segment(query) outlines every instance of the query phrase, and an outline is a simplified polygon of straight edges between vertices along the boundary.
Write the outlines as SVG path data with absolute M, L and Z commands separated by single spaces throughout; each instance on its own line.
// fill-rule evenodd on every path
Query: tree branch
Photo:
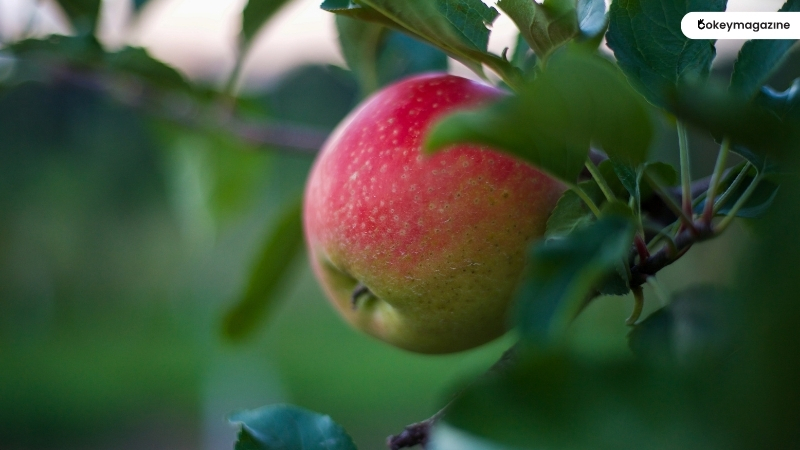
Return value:
M 64 83 L 101 93 L 128 107 L 191 130 L 201 132 L 221 132 L 250 145 L 311 155 L 316 154 L 324 143 L 328 136 L 328 131 L 299 124 L 270 120 L 246 120 L 234 114 L 231 105 L 215 102 L 202 103 L 188 94 L 168 90 L 153 86 L 142 79 L 130 76 L 122 77 L 100 72 L 81 70 L 66 66 L 60 66 L 51 72 L 54 83 Z

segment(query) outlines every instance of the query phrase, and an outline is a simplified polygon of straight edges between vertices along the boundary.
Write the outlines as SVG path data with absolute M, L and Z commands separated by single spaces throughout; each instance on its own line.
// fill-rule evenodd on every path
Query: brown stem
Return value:
M 389 436 L 386 441 L 387 446 L 389 450 L 397 450 L 418 445 L 425 447 L 429 440 L 433 427 L 444 414 L 453 401 L 451 401 L 431 417 L 423 421 L 406 426 L 400 434 Z M 515 358 L 517 351 L 517 345 L 514 345 L 503 353 L 499 359 L 482 375 L 485 376 L 506 370 Z M 453 397 L 454 399 L 461 395 L 462 390 Z
M 123 78 L 112 74 L 76 69 L 65 65 L 52 70 L 52 77 L 55 82 L 65 83 L 82 88 L 99 92 L 126 106 L 188 129 L 201 132 L 221 132 L 253 146 L 313 155 L 321 148 L 328 136 L 328 131 L 299 124 L 268 120 L 253 121 L 241 118 L 232 113 L 230 101 L 206 102 L 198 101 L 188 94 L 167 90 L 153 86 L 143 80 L 127 76 Z

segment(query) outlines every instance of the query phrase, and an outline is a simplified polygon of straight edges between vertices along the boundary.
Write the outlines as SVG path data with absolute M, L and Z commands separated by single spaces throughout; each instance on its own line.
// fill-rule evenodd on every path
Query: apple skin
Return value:
M 356 328 L 403 349 L 424 353 L 448 353 L 472 348 L 502 335 L 507 329 L 507 315 L 511 298 L 523 270 L 525 246 L 544 233 L 547 220 L 565 188 L 563 184 L 507 154 L 476 145 L 459 145 L 429 157 L 421 154 L 425 133 L 441 115 L 457 110 L 477 107 L 505 95 L 497 88 L 448 74 L 426 74 L 403 80 L 376 93 L 355 110 L 337 127 L 319 154 L 307 182 L 304 205 L 304 229 L 312 267 L 325 292 L 342 316 Z M 370 290 L 354 304 L 350 298 L 359 283 Z

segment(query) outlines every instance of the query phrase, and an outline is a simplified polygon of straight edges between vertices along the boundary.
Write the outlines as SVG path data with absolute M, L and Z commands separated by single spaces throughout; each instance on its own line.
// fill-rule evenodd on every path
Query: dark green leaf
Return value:
M 387 0 L 363 0 L 356 4 L 350 1 L 336 0 L 327 0 L 321 5 L 324 10 L 346 15 L 354 18 L 378 23 L 408 34 L 437 47 L 477 73 L 482 74 L 482 63 L 511 70 L 510 64 L 497 56 L 486 52 L 484 48 L 478 48 L 471 39 L 479 40 L 480 28 L 486 29 L 486 18 L 495 13 L 478 6 L 479 1 L 474 0 L 455 2 L 440 0 L 433 2 L 426 0 L 409 0 L 402 2 Z M 450 12 L 450 17 L 446 18 L 439 8 Z M 451 4 L 461 5 L 457 8 L 449 9 Z
M 756 98 L 756 103 L 768 109 L 775 115 L 784 121 L 789 120 L 800 121 L 800 78 L 797 78 L 788 89 L 782 92 L 778 92 L 767 86 L 763 87 Z
M 447 70 L 447 56 L 439 50 L 407 35 L 387 28 L 377 23 L 353 19 L 344 15 L 337 15 L 336 20 L 342 52 L 348 65 L 359 80 L 363 97 L 383 86 L 410 75 L 418 73 Z
M 108 54 L 104 57 L 108 68 L 122 73 L 128 75 L 134 75 L 140 77 L 146 81 L 151 85 L 169 89 L 183 90 L 189 92 L 193 90 L 192 86 L 189 83 L 176 69 L 150 56 L 146 50 L 142 48 L 132 47 L 127 47 L 117 52 Z
M 528 263 L 516 296 L 515 318 L 523 341 L 536 346 L 549 344 L 561 338 L 566 328 L 584 304 L 591 291 L 606 277 L 614 272 L 618 262 L 627 257 L 633 237 L 633 227 L 631 221 L 617 216 L 602 218 L 587 227 L 575 230 L 565 237 L 548 239 L 540 242 L 530 249 Z
M 92 34 L 95 30 L 101 6 L 102 0 L 57 0 L 59 4 L 66 14 L 79 35 L 88 34 Z
M 531 50 L 523 35 L 519 33 L 516 43 L 510 62 L 516 67 L 520 68 L 526 75 L 530 73 L 535 66 L 537 61 L 537 57 Z
M 574 3 L 566 0 L 556 0 L 546 1 L 542 4 L 527 0 L 499 0 L 497 6 L 501 9 L 512 19 L 531 48 L 538 57 L 545 58 L 554 50 L 578 34 L 578 20 Z
M 748 218 L 757 218 L 765 214 L 773 202 L 778 192 L 779 186 L 777 183 L 769 179 L 762 179 L 743 206 L 736 214 L 737 217 Z M 725 203 L 718 211 L 718 215 L 729 215 L 734 205 L 739 199 L 748 187 L 754 180 L 754 175 L 748 175 L 731 196 L 727 199 Z M 701 212 L 705 204 L 705 200 L 695 207 L 695 211 Z M 720 190 L 724 192 L 727 187 L 725 184 Z
M 749 162 L 760 172 L 767 174 L 778 172 L 778 165 L 770 158 L 765 155 L 758 154 L 743 146 L 734 145 L 731 150 L 743 157 Z
M 636 169 L 622 162 L 615 159 L 610 159 L 612 167 L 620 182 L 632 197 L 638 197 L 638 183 L 639 185 Z
M 738 425 L 747 438 L 740 440 L 740 448 L 781 448 L 798 441 L 797 423 L 800 423 L 800 386 L 797 382 L 797 375 L 800 371 L 800 329 L 797 324 L 800 317 L 800 303 L 797 296 L 799 279 L 797 257 L 800 252 L 800 235 L 796 231 L 800 208 L 800 186 L 796 177 L 785 177 L 774 206 L 765 218 L 753 223 L 758 239 L 753 241 L 752 251 L 741 254 L 741 263 L 734 278 L 738 301 L 732 305 L 738 321 L 736 331 L 740 333 L 742 346 L 734 355 L 737 363 L 728 369 L 736 382 L 729 390 L 737 396 Z M 800 164 L 799 153 L 791 153 L 787 162 L 790 172 L 797 173 Z
M 714 42 L 710 40 L 691 40 L 681 32 L 681 20 L 687 13 L 697 11 L 724 11 L 728 0 L 614 0 L 609 11 L 609 28 L 606 36 L 608 44 L 614 52 L 618 63 L 634 86 L 652 103 L 660 107 L 667 107 L 666 96 L 669 90 L 686 80 L 702 80 L 708 76 L 715 53 Z
M 545 237 L 566 236 L 576 229 L 584 227 L 590 224 L 596 219 L 593 213 L 582 199 L 572 190 L 566 190 L 559 200 L 547 223 Z M 584 190 L 597 205 L 604 200 L 604 196 L 595 181 L 586 181 L 579 184 L 579 188 Z
M 731 90 L 748 98 L 755 96 L 771 74 L 776 70 L 787 55 L 788 51 L 797 40 L 773 40 L 759 39 L 746 42 L 740 51 L 735 65 L 731 80 Z M 787 0 L 779 12 L 800 12 L 800 0 Z
M 133 0 L 134 11 L 138 12 L 142 10 L 142 8 L 150 1 L 148 0 Z
M 337 424 L 327 415 L 322 415 L 291 405 L 270 405 L 253 410 L 238 412 L 230 415 L 228 419 L 232 424 L 241 424 L 241 430 L 234 450 L 357 450 L 351 438 L 341 426 Z
M 415 74 L 429 72 L 446 72 L 448 67 L 447 55 L 438 49 L 434 47 L 400 32 L 390 31 L 379 50 L 377 62 L 378 70 L 378 79 L 382 87 L 402 78 Z
M 279 300 L 276 295 L 281 282 L 287 273 L 295 256 L 301 252 L 303 247 L 301 208 L 300 201 L 284 211 L 275 228 L 271 231 L 262 247 L 256 263 L 251 274 L 247 287 L 243 295 L 232 309 L 226 313 L 224 320 L 224 333 L 226 337 L 236 340 L 244 338 L 266 319 L 274 304 Z
M 427 136 L 425 146 L 427 150 L 436 150 L 455 143 L 470 142 L 486 144 L 509 152 L 530 162 L 557 177 L 573 184 L 582 170 L 591 142 L 595 142 L 611 156 L 637 164 L 643 162 L 654 131 L 645 104 L 630 88 L 613 65 L 598 56 L 577 52 L 564 52 L 553 57 L 544 72 L 524 87 L 519 96 L 510 97 L 478 110 L 453 114 L 441 120 Z
M 245 46 L 251 42 L 262 27 L 288 0 L 249 0 L 242 12 L 242 20 L 241 33 Z
M 608 159 L 601 162 L 598 166 L 599 171 L 611 189 L 613 194 L 618 198 L 626 200 L 629 193 L 625 185 L 621 181 L 614 168 L 613 162 L 609 159 Z
M 598 449 L 619 450 L 718 449 L 731 448 L 733 438 L 711 426 L 720 415 L 704 404 L 704 384 L 697 387 L 689 380 L 666 370 L 657 370 L 636 361 L 611 361 L 595 364 L 561 353 L 520 355 L 520 362 L 504 373 L 482 379 L 467 388 L 448 409 L 443 422 L 468 436 L 517 449 Z M 446 447 L 442 450 L 456 450 L 456 447 Z
M 725 87 L 709 83 L 703 86 L 689 85 L 680 86 L 670 98 L 670 106 L 680 118 L 709 131 L 716 136 L 728 136 L 734 145 L 740 145 L 746 147 L 763 158 L 766 155 L 787 154 L 800 148 L 800 118 L 788 117 L 782 119 L 772 111 L 762 106 L 746 101 L 739 97 L 729 95 Z
M 702 285 L 674 294 L 669 305 L 656 311 L 634 327 L 628 335 L 629 346 L 638 357 L 661 364 L 707 364 L 724 357 L 729 356 L 734 347 L 731 325 L 727 316 L 730 306 L 730 293 L 710 285 Z
M 484 4 L 481 0 L 436 0 L 437 7 L 442 14 L 459 33 L 466 44 L 473 47 L 478 50 L 486 52 L 490 32 L 486 25 L 491 25 L 498 15 L 497 10 Z
M 347 64 L 358 80 L 361 87 L 363 97 L 378 89 L 380 85 L 378 80 L 377 63 L 378 50 L 387 32 L 387 28 L 377 23 L 364 21 L 351 18 L 345 15 L 336 15 L 336 24 L 342 53 Z
M 28 39 L 16 42 L 6 48 L 20 59 L 22 63 L 33 61 L 48 63 L 62 62 L 80 66 L 87 66 L 100 62 L 104 55 L 103 48 L 93 36 L 74 36 L 52 35 L 42 39 Z
M 675 186 L 679 183 L 679 178 L 677 170 L 669 164 L 661 162 L 648 162 L 643 169 L 643 173 L 646 174 L 656 182 L 663 187 L 670 187 Z M 640 200 L 643 201 L 647 200 L 653 193 L 653 191 L 649 183 L 643 181 L 641 176 L 639 180 Z
M 601 34 L 605 31 L 607 25 L 605 5 L 605 0 L 578 0 L 577 5 L 578 26 L 582 36 L 585 38 L 593 38 Z

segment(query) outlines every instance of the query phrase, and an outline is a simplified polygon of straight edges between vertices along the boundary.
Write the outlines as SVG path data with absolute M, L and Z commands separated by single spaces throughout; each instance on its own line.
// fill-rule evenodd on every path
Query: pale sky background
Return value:
M 127 43 L 146 47 L 156 57 L 178 68 L 191 78 L 222 81 L 234 64 L 236 38 L 239 26 L 239 15 L 247 0 L 151 0 L 138 21 L 127 30 L 124 25 L 130 12 L 130 0 L 103 0 L 103 12 L 100 30 L 101 39 L 111 49 Z M 243 78 L 245 85 L 255 85 L 264 83 L 290 68 L 306 62 L 343 63 L 337 44 L 333 15 L 319 9 L 320 0 L 292 0 L 258 36 L 244 67 Z M 0 35 L 4 40 L 18 35 L 27 27 L 38 35 L 68 31 L 60 12 L 52 0 L 42 0 L 38 9 L 34 0 L 0 0 Z M 515 32 L 512 22 L 503 15 L 495 22 L 489 49 L 499 54 L 504 47 L 513 46 Z M 728 0 L 728 11 L 775 11 L 782 5 L 784 0 Z M 732 58 L 744 41 L 718 41 L 717 47 L 721 58 Z M 453 66 L 453 70 L 460 75 L 471 75 L 467 69 Z

